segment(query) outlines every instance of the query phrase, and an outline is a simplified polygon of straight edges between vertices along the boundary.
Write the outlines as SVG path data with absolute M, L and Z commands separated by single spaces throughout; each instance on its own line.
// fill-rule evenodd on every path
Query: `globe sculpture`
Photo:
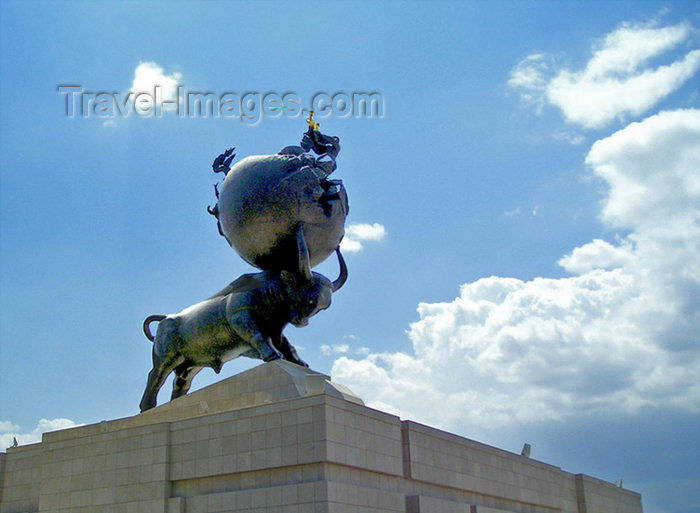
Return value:
M 309 128 L 299 146 L 287 146 L 276 155 L 250 156 L 226 170 L 233 149 L 221 155 L 214 164 L 215 171 L 225 172 L 225 179 L 218 195 L 217 205 L 210 211 L 217 216 L 221 233 L 236 252 L 248 263 L 263 270 L 298 268 L 298 250 L 297 231 L 302 230 L 309 257 L 310 267 L 316 266 L 334 252 L 344 235 L 344 225 L 348 212 L 347 194 L 340 180 L 331 180 L 327 177 L 336 169 L 335 159 L 340 148 L 338 138 L 323 135 L 317 130 L 318 126 L 310 117 Z M 310 150 L 320 156 L 311 156 Z

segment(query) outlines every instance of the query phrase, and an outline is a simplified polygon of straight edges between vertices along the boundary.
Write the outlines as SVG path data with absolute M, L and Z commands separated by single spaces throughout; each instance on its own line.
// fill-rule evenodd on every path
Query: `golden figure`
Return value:
M 314 131 L 318 131 L 318 129 L 320 125 L 314 120 L 313 119 L 313 115 L 314 111 L 310 109 L 309 114 L 309 115 L 306 121 L 309 127 Z

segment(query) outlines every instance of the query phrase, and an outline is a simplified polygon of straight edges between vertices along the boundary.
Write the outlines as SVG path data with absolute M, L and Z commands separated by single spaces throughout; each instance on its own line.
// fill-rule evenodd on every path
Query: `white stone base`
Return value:
M 641 513 L 641 495 L 587 476 L 569 474 L 559 468 L 365 407 L 359 398 L 323 375 L 281 360 L 265 364 L 133 417 L 44 434 L 42 443 L 9 449 L 0 455 L 0 513 L 264 513 Z

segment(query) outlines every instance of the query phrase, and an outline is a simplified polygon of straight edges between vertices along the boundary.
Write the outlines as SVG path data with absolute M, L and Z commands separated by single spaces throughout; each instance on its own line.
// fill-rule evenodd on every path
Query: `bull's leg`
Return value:
M 176 349 L 176 342 L 178 338 L 176 324 L 170 319 L 165 319 L 159 324 L 152 350 L 152 359 L 153 365 L 152 369 L 149 373 L 146 387 L 140 403 L 140 408 L 142 412 L 156 406 L 157 402 L 157 395 L 168 375 L 179 365 L 184 361 L 183 357 L 179 355 Z
M 228 318 L 230 325 L 239 339 L 246 342 L 259 354 L 259 358 L 266 362 L 282 358 L 273 346 L 269 338 L 264 336 L 253 318 L 246 311 L 237 311 Z
M 142 412 L 152 408 L 156 406 L 156 401 L 157 391 L 154 387 L 155 382 L 157 378 L 156 378 L 158 370 L 154 368 L 148 373 L 147 384 L 140 402 L 140 411 Z
M 265 362 L 276 360 L 281 358 L 280 354 L 277 351 L 270 343 L 269 339 L 266 338 L 261 335 L 257 335 L 252 337 L 250 341 L 250 345 L 260 354 L 260 358 Z
M 300 358 L 294 347 L 284 335 L 280 335 L 280 337 L 275 340 L 275 345 L 282 355 L 284 359 L 294 363 L 308 368 L 310 366 Z
M 203 368 L 201 367 L 192 367 L 187 364 L 182 364 L 175 369 L 176 376 L 173 382 L 173 388 L 171 398 L 171 400 L 187 394 L 190 388 L 192 380 L 197 373 Z
M 153 369 L 149 372 L 145 390 L 140 403 L 140 408 L 141 412 L 155 407 L 157 402 L 157 395 L 165 379 L 170 372 L 170 370 L 166 370 L 164 363 L 155 353 L 155 350 L 152 355 L 153 363 Z

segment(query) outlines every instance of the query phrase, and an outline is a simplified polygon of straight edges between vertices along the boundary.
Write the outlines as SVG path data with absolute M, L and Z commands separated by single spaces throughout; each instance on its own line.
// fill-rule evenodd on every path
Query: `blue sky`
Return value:
M 306 107 L 316 93 L 378 92 L 385 101 L 384 117 L 330 116 L 320 120 L 322 131 L 342 138 L 336 177 L 344 179 L 350 199 L 348 262 L 351 280 L 306 328 L 286 330 L 311 366 L 356 391 L 369 405 L 516 452 L 528 441 L 534 458 L 624 485 L 642 493 L 646 513 L 700 512 L 700 110 L 700 10 L 694 2 L 558 2 L 336 3 L 56 3 L 4 1 L 0 8 L 0 442 L 37 440 L 43 430 L 135 414 L 150 365 L 150 345 L 141 332 L 141 320 L 150 313 L 175 312 L 206 297 L 250 268 L 228 247 L 205 208 L 214 203 L 212 158 L 234 145 L 239 156 L 274 153 L 298 141 L 305 128 L 303 116 L 262 117 L 256 125 L 232 118 L 162 116 L 68 117 L 58 85 L 76 84 L 86 91 L 125 94 L 149 79 L 211 93 L 295 93 Z M 195 389 L 257 364 L 243 359 L 228 363 L 219 377 L 205 370 L 194 380 Z M 330 258 L 318 269 L 333 277 L 337 266 Z

